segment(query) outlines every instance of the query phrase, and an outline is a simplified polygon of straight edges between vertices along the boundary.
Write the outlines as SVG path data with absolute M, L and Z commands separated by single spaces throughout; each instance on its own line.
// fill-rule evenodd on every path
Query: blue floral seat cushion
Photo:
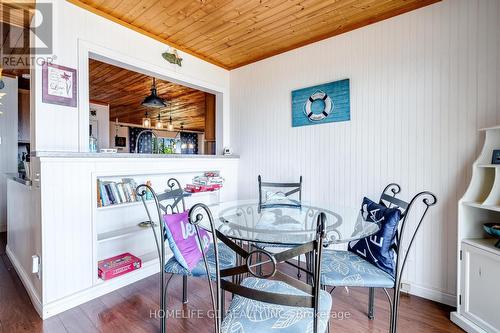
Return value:
M 195 267 L 190 271 L 184 267 L 176 260 L 175 256 L 172 256 L 165 265 L 165 272 L 170 273 L 197 277 L 206 276 L 206 271 L 204 261 L 202 258 Z M 219 242 L 218 245 L 219 257 L 219 261 L 220 269 L 234 267 L 236 262 L 236 256 L 235 252 L 231 250 L 228 246 L 224 244 Z M 214 252 L 213 243 L 211 243 L 209 248 L 206 253 L 208 266 L 209 266 L 210 278 L 215 281 L 215 273 L 216 269 L 215 264 L 215 256 Z
M 286 306 L 262 302 L 235 295 L 228 310 L 221 327 L 221 333 L 252 333 L 256 332 L 263 333 L 269 332 L 284 333 L 306 333 L 313 332 L 313 309 L 309 308 Z M 251 277 L 243 280 L 242 285 L 247 287 L 265 291 L 283 294 L 298 295 L 307 295 L 307 294 L 281 281 L 261 279 Z M 320 297 L 318 320 L 318 333 L 325 333 L 332 305 L 332 297 L 326 292 L 321 290 Z
M 391 275 L 357 255 L 349 251 L 342 251 L 325 249 L 323 252 L 321 271 L 321 282 L 323 285 L 334 286 L 368 287 L 385 288 L 394 288 L 394 279 Z

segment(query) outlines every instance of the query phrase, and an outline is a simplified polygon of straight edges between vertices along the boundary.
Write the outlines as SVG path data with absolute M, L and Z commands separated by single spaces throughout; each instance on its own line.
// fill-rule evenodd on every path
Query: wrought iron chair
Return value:
M 318 333 L 327 331 L 332 301 L 330 295 L 321 288 L 320 282 L 321 262 L 326 215 L 322 213 L 318 214 L 316 239 L 311 242 L 274 254 L 261 249 L 257 249 L 249 251 L 227 237 L 214 227 L 213 219 L 208 207 L 202 204 L 197 204 L 190 210 L 190 222 L 197 226 L 207 216 L 209 220 L 212 232 L 218 239 L 242 258 L 242 264 L 228 268 L 224 268 L 216 262 L 216 267 L 222 269 L 216 273 L 216 294 L 211 290 L 213 304 L 217 307 L 215 329 L 215 333 L 244 332 L 281 332 L 294 333 L 311 332 Z M 314 271 L 303 270 L 313 277 L 313 284 L 309 285 L 297 279 L 278 270 L 278 264 L 287 262 L 298 255 L 313 253 L 314 263 Z M 234 296 L 227 313 L 223 314 L 222 297 L 222 290 L 231 292 Z M 220 252 L 217 245 L 213 249 L 216 259 L 220 257 Z M 260 267 L 268 271 L 263 274 L 256 271 Z M 251 275 L 239 283 L 241 275 Z M 263 256 L 266 260 L 259 260 Z M 204 213 L 200 213 L 200 208 Z M 221 319 L 224 314 L 224 320 Z
M 174 275 L 179 275 L 183 277 L 183 286 L 182 295 L 183 303 L 187 303 L 188 281 L 188 276 L 201 277 L 207 277 L 211 286 L 210 280 L 215 280 L 216 271 L 217 273 L 215 255 L 208 256 L 190 271 L 182 266 L 173 256 L 167 260 L 166 246 L 168 246 L 168 241 L 166 237 L 166 227 L 163 218 L 164 214 L 180 213 L 186 211 L 186 204 L 184 198 L 189 195 L 184 192 L 178 180 L 174 178 L 170 178 L 167 182 L 168 190 L 158 195 L 149 185 L 143 184 L 139 185 L 136 189 L 136 194 L 141 198 L 147 214 L 149 223 L 153 232 L 159 259 L 160 267 L 160 289 L 161 333 L 166 332 L 166 315 L 167 291 L 169 283 Z M 223 267 L 229 267 L 235 264 L 236 257 L 230 249 L 224 246 L 219 246 L 220 255 L 219 260 Z M 148 203 L 146 197 L 148 192 L 151 193 L 155 204 L 155 209 L 148 207 Z M 217 246 L 212 243 L 207 253 L 213 253 L 213 248 Z M 171 273 L 170 277 L 166 278 L 166 274 Z M 157 215 L 157 219 L 152 217 Z
M 264 208 L 272 207 L 277 205 L 282 206 L 300 207 L 302 198 L 302 177 L 301 175 L 298 183 L 285 183 L 267 182 L 263 182 L 261 175 L 258 175 L 259 204 L 259 211 Z M 264 192 L 266 188 L 275 189 L 274 191 Z M 297 194 L 298 200 L 290 198 L 295 194 Z M 289 199 L 285 201 L 281 199 Z
M 369 302 L 368 317 L 374 319 L 374 300 L 375 288 L 383 288 L 390 304 L 390 332 L 395 333 L 397 329 L 398 310 L 400 298 L 401 277 L 406 263 L 407 257 L 417 233 L 429 208 L 437 203 L 437 198 L 433 193 L 426 191 L 416 194 L 409 203 L 395 197 L 402 190 L 398 184 L 390 183 L 383 191 L 379 203 L 389 208 L 397 207 L 402 212 L 394 249 L 397 257 L 394 277 L 350 251 L 328 250 L 324 251 L 321 281 L 323 286 L 327 286 L 338 287 L 369 287 Z M 408 217 L 418 202 L 422 203 L 422 211 L 417 217 L 418 222 L 411 226 L 407 226 Z M 409 239 L 407 250 L 402 253 L 401 248 L 402 240 Z M 393 289 L 392 298 L 387 289 Z
M 258 207 L 259 213 L 264 209 L 280 206 L 294 207 L 298 208 L 301 207 L 302 199 L 302 176 L 300 176 L 298 183 L 263 182 L 261 175 L 258 175 L 258 181 L 259 203 Z M 256 246 L 260 248 L 273 247 L 277 247 L 269 244 L 256 243 Z M 300 258 L 297 258 L 299 268 L 297 272 L 297 278 L 301 277 L 300 269 L 301 263 Z M 308 261 L 308 257 L 306 257 L 306 267 L 310 269 Z M 275 191 L 266 191 L 266 189 L 272 189 Z M 296 199 L 291 198 L 296 195 Z

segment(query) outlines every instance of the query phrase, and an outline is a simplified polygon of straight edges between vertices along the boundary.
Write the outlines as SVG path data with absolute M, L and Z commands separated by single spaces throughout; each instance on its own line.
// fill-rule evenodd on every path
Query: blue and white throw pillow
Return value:
M 383 205 L 376 203 L 365 197 L 362 204 L 361 213 L 364 220 L 380 224 L 380 230 L 375 234 L 369 237 L 349 243 L 348 250 L 354 253 L 393 276 L 395 275 L 395 261 L 396 257 L 395 248 L 397 241 L 398 225 L 401 218 L 401 211 L 397 208 L 388 208 Z

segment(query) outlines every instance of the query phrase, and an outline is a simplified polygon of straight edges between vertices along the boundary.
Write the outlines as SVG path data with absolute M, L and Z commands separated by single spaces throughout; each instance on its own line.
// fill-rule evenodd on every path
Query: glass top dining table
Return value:
M 238 201 L 226 202 L 208 205 L 213 215 L 216 229 L 224 235 L 232 239 L 256 243 L 290 246 L 305 244 L 315 239 L 318 214 L 322 212 L 326 214 L 325 235 L 324 243 L 330 245 L 350 242 L 371 236 L 379 231 L 380 227 L 378 223 L 365 221 L 359 209 L 328 205 L 314 205 L 306 203 L 294 207 L 281 205 L 277 205 L 259 209 L 259 204 L 257 200 Z M 206 229 L 210 228 L 208 219 L 203 219 L 201 226 Z

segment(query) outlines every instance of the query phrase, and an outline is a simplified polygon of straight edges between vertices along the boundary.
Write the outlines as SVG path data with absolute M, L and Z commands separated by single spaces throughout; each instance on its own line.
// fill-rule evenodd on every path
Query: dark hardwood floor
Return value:
M 157 291 L 158 281 L 156 276 L 152 276 L 43 321 L 37 315 L 23 286 L 5 252 L 6 234 L 2 232 L 0 239 L 0 332 L 10 333 L 21 332 L 159 332 L 159 321 L 154 318 L 154 311 L 158 308 Z M 334 302 L 332 315 L 337 318 L 331 320 L 331 332 L 387 332 L 389 316 L 388 303 L 382 291 L 376 293 L 376 318 L 372 321 L 368 320 L 366 315 L 367 305 L 367 293 L 365 289 L 351 288 L 348 295 L 344 289 L 339 288 L 333 292 Z M 190 279 L 189 304 L 181 305 L 181 292 L 182 278 L 174 277 L 170 286 L 169 309 L 178 310 L 176 314 L 178 318 L 169 318 L 167 325 L 170 333 L 190 332 L 200 333 L 211 332 L 212 322 L 204 312 L 194 311 L 210 309 L 206 280 Z M 463 332 L 449 320 L 449 313 L 452 308 L 414 296 L 402 296 L 399 320 L 399 332 Z

